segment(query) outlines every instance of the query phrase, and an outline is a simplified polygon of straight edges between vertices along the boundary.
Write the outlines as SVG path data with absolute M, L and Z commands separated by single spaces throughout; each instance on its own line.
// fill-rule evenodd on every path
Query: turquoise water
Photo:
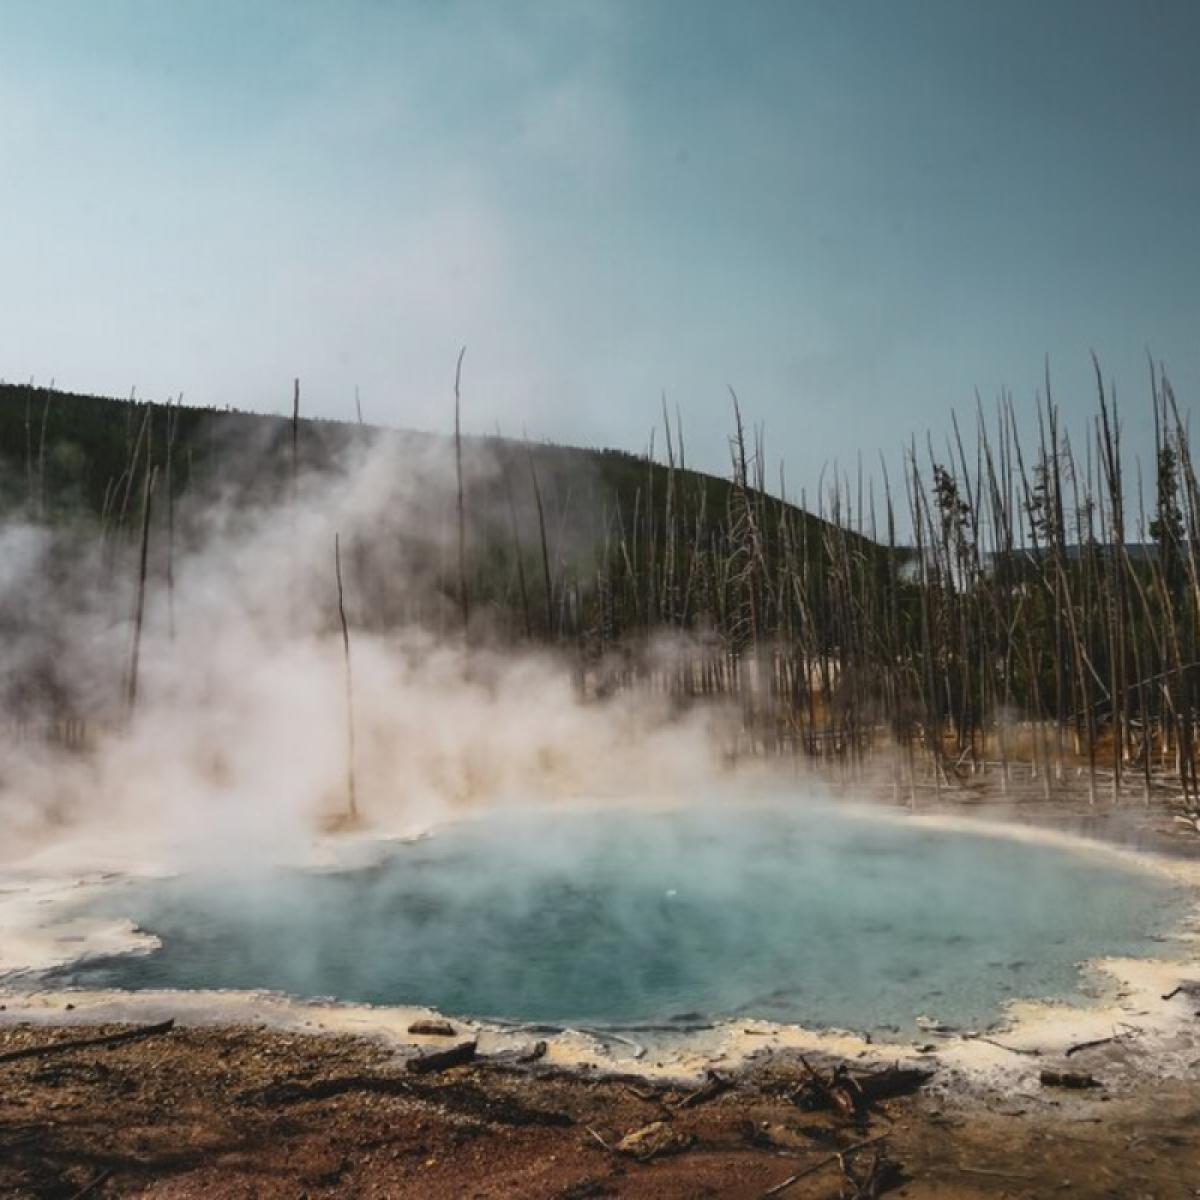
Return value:
M 1080 986 L 1079 962 L 1102 954 L 1162 954 L 1160 939 L 1181 916 L 1183 898 L 1177 886 L 1115 865 L 1098 855 L 852 816 L 834 806 L 804 802 L 788 806 L 701 805 L 679 812 L 509 813 L 449 828 L 423 841 L 398 845 L 377 866 L 338 873 L 283 871 L 192 875 L 120 885 L 103 901 L 106 911 L 126 915 L 164 940 L 157 953 L 90 961 L 67 972 L 67 982 L 84 986 L 138 988 L 256 988 L 374 1003 L 429 1005 L 448 1013 L 557 1023 L 636 1024 L 749 1016 L 821 1026 L 910 1032 L 921 1013 L 956 1026 L 982 1027 L 1013 997 L 1068 996 Z

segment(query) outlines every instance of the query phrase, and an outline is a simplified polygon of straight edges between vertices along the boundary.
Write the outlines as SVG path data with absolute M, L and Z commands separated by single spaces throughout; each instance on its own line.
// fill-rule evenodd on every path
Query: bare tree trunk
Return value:
M 454 425 L 456 474 L 458 587 L 462 626 L 465 634 L 469 624 L 469 599 L 466 574 L 466 538 L 460 412 L 460 389 L 462 365 L 466 349 L 465 344 L 460 350 L 456 365 L 454 387 L 455 410 Z
M 165 468 L 167 515 L 167 539 L 166 574 L 168 613 L 168 631 L 170 640 L 174 641 L 176 634 L 174 580 L 174 544 L 175 522 L 173 455 L 178 423 L 178 406 L 182 399 L 182 393 L 173 406 L 168 408 L 167 419 L 167 431 L 165 451 Z
M 347 733 L 347 816 L 352 823 L 358 820 L 355 766 L 355 731 L 351 653 L 347 619 L 344 604 L 344 595 L 340 553 L 340 534 L 335 533 L 335 573 L 337 588 L 338 608 L 343 640 L 345 672 L 345 686 Z
M 127 685 L 126 705 L 127 719 L 131 719 L 136 707 L 140 658 L 140 647 L 144 620 L 149 538 L 151 514 L 151 503 L 157 468 L 151 466 L 148 459 L 145 477 L 138 583 L 136 597 L 131 657 Z
M 545 600 L 547 637 L 552 636 L 554 628 L 553 613 L 553 588 L 545 521 L 543 500 L 536 468 L 531 450 L 526 442 L 527 459 L 530 470 L 538 521 L 543 570 Z
M 294 380 L 293 412 L 291 434 L 291 500 L 294 508 L 297 499 L 298 479 L 298 446 L 299 424 L 300 394 L 300 380 L 297 376 Z
M 46 438 L 48 418 L 50 409 L 50 392 L 47 388 L 43 408 L 40 431 L 38 461 L 38 495 L 37 514 L 39 519 L 44 519 L 46 504 Z

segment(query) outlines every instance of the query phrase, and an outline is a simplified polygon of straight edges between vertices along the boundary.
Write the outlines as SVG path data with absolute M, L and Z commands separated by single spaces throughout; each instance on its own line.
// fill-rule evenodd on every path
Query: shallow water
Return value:
M 376 867 L 336 873 L 210 873 L 119 885 L 102 901 L 105 911 L 127 915 L 164 940 L 157 953 L 87 962 L 66 972 L 66 982 L 83 986 L 263 988 L 363 1002 L 430 1005 L 448 1013 L 562 1023 L 626 1024 L 753 1016 L 817 1027 L 910 1031 L 920 1013 L 956 1026 L 983 1027 L 1014 997 L 1067 997 L 1080 986 L 1079 962 L 1105 954 L 1162 954 L 1160 941 L 1180 918 L 1184 899 L 1178 886 L 1090 853 L 866 818 L 835 806 L 806 802 L 784 807 L 697 806 L 678 812 L 508 813 L 442 830 L 435 837 L 395 847 Z

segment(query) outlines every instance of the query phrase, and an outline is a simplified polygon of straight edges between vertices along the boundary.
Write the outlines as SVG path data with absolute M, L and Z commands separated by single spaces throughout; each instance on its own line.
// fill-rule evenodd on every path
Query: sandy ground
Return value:
M 0 1195 L 19 1197 L 438 1197 L 761 1196 L 799 1173 L 781 1196 L 1004 1196 L 1200 1197 L 1200 961 L 1181 963 L 1111 962 L 1111 995 L 1088 1009 L 1029 1005 L 1006 1029 L 977 1040 L 931 1034 L 929 1045 L 885 1049 L 852 1037 L 747 1022 L 644 1053 L 582 1039 L 553 1039 L 533 1064 L 519 1062 L 537 1048 L 537 1033 L 459 1028 L 456 1037 L 478 1037 L 478 1060 L 428 1076 L 407 1071 L 406 1058 L 446 1043 L 407 1035 L 408 1012 L 337 1007 L 308 1009 L 268 997 L 214 1001 L 196 993 L 134 997 L 8 992 L 0 995 Z M 978 817 L 1026 822 L 1033 837 L 1057 828 L 1173 855 L 1163 868 L 1191 875 L 1200 841 L 1165 810 L 1037 803 L 974 806 Z M 838 1061 L 877 1068 L 892 1055 L 935 1072 L 915 1095 L 884 1101 L 859 1121 L 805 1108 L 803 1055 L 824 1069 Z M 116 1031 L 118 1021 L 153 1021 L 176 1017 L 172 1030 L 129 1042 L 20 1056 L 11 1052 Z M 1042 1086 L 1043 1068 L 1093 1075 L 1099 1086 L 1079 1091 Z M 733 1087 L 700 1103 L 680 1104 L 704 1085 L 705 1066 L 715 1066 Z M 620 1140 L 657 1122 L 648 1159 L 619 1151 Z M 961 799 L 930 818 L 955 820 L 965 809 Z
M 1200 1086 L 1189 1079 L 1143 1086 L 1115 1096 L 1103 1087 L 1081 1093 L 1039 1087 L 989 1098 L 956 1097 L 933 1082 L 915 1096 L 883 1102 L 861 1123 L 802 1108 L 792 1096 L 807 1076 L 800 1062 L 785 1055 L 738 1077 L 734 1088 L 699 1105 L 678 1107 L 695 1090 L 538 1070 L 494 1061 L 462 1066 L 432 1076 L 408 1073 L 393 1053 L 368 1040 L 233 1028 L 175 1030 L 134 1042 L 0 1062 L 0 1195 L 15 1197 L 430 1197 L 547 1197 L 759 1197 L 797 1172 L 812 1171 L 779 1194 L 795 1198 L 855 1195 L 835 1151 L 870 1140 L 865 1149 L 842 1157 L 850 1174 L 865 1177 L 880 1155 L 898 1168 L 890 1194 L 912 1197 L 1189 1197 L 1200 1194 Z M 79 1029 L 14 1026 L 0 1032 L 0 1053 L 81 1035 Z M 658 1121 L 663 1150 L 645 1162 L 615 1149 L 623 1137 Z M 1104 1047 L 1072 1057 L 1070 1067 L 1103 1075 Z

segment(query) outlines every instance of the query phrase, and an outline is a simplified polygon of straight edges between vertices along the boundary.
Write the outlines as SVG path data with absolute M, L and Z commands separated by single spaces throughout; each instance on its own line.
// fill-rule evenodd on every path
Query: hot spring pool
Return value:
M 1094 854 L 859 815 L 836 806 L 806 802 L 787 806 L 698 806 L 675 812 L 511 812 L 441 830 L 432 838 L 395 846 L 371 868 L 332 872 L 212 873 L 116 885 L 102 898 L 103 911 L 129 916 L 164 942 L 157 952 L 86 961 L 65 974 L 74 986 L 132 988 L 260 988 L 360 1002 L 429 1005 L 450 1014 L 594 1025 L 684 1022 L 738 1016 L 867 1030 L 911 1031 L 920 1013 L 956 1026 L 983 1027 L 1014 997 L 1067 997 L 1080 988 L 1079 963 L 1099 955 L 1162 954 L 1161 940 L 1180 919 L 1185 898 L 1177 885 Z

